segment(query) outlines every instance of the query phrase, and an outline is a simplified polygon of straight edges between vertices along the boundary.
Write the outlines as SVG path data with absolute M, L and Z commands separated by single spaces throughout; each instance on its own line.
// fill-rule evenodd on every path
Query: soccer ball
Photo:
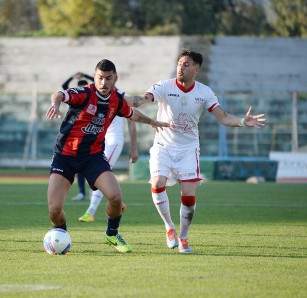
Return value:
M 43 245 L 46 252 L 51 255 L 64 255 L 70 250 L 71 244 L 71 238 L 68 232 L 62 229 L 58 228 L 54 228 L 49 231 L 46 234 L 43 240 Z

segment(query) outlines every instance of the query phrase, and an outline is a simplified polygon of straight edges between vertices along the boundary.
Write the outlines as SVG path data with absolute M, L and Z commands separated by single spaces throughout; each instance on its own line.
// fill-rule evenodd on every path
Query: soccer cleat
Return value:
M 93 216 L 88 212 L 87 212 L 79 218 L 79 221 L 82 222 L 94 222 L 94 216 Z
M 175 229 L 172 228 L 170 229 L 166 232 L 166 242 L 168 247 L 172 249 L 175 249 L 173 248 L 178 247 L 178 239 L 177 234 Z
M 180 253 L 190 253 L 192 251 L 189 245 L 187 237 L 186 239 L 179 239 L 179 244 L 178 249 Z
M 106 241 L 109 245 L 113 245 L 115 248 L 117 250 L 122 253 L 124 253 L 131 252 L 132 250 L 131 246 L 122 238 L 120 234 L 116 234 L 118 235 L 112 236 L 105 235 L 105 239 Z
M 71 199 L 74 201 L 80 201 L 85 200 L 85 195 L 81 193 L 80 193 Z

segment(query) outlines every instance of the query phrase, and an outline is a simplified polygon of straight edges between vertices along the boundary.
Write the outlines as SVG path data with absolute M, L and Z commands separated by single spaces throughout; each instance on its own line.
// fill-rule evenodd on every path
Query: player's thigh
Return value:
M 50 175 L 48 189 L 48 205 L 49 207 L 58 208 L 63 208 L 65 199 L 67 195 L 71 185 L 70 181 L 60 174 L 58 174 L 54 173 Z
M 109 171 L 105 171 L 98 177 L 94 185 L 96 188 L 100 190 L 107 199 L 121 199 L 122 196 L 120 187 L 118 182 L 113 172 Z
M 190 150 L 186 150 L 181 152 L 180 155 L 181 153 L 180 159 L 173 163 L 173 170 L 176 177 L 179 181 L 184 181 L 191 182 L 200 179 L 199 155 L 199 151 L 196 149 L 192 149 Z
M 172 161 L 167 151 L 159 146 L 152 146 L 150 150 L 150 154 L 149 165 L 151 178 L 153 178 L 157 176 L 163 176 L 167 178 L 169 177 L 170 170 L 172 162 Z

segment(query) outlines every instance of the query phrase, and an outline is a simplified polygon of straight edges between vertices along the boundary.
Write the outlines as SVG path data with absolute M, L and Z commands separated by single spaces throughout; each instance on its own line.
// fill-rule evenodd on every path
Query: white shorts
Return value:
M 108 144 L 106 140 L 105 148 L 105 152 L 104 150 L 105 155 L 107 158 L 107 160 L 112 168 L 113 168 L 119 157 L 122 151 L 123 147 L 123 142 L 120 142 L 112 144 Z
M 151 177 L 160 176 L 164 176 L 168 178 L 167 186 L 175 185 L 176 180 L 182 182 L 201 182 L 202 180 L 200 175 L 199 160 L 199 148 L 193 148 L 186 150 L 170 150 L 159 144 L 154 144 L 150 150 L 150 158 L 149 162 L 150 170 Z

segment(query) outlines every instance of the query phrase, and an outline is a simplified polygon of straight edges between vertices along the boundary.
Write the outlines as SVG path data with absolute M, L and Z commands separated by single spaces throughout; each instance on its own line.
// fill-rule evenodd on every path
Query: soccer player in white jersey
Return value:
M 192 50 L 184 49 L 178 57 L 176 78 L 160 81 L 155 84 L 141 96 L 124 96 L 130 106 L 139 107 L 147 103 L 158 103 L 157 120 L 169 123 L 170 127 L 156 133 L 153 144 L 150 150 L 150 166 L 152 199 L 165 225 L 166 231 L 166 243 L 169 248 L 178 247 L 180 253 L 191 253 L 191 248 L 188 242 L 188 234 L 196 206 L 196 190 L 202 179 L 200 175 L 199 160 L 199 139 L 198 122 L 204 109 L 212 113 L 220 123 L 227 126 L 238 127 L 246 126 L 260 128 L 265 120 L 262 114 L 253 116 L 251 106 L 243 118 L 239 118 L 224 111 L 220 105 L 216 96 L 209 87 L 195 80 L 203 61 L 202 55 Z M 171 217 L 168 196 L 166 190 L 166 185 L 173 185 L 177 180 L 180 184 L 181 193 L 180 224 L 180 231 L 178 240 L 176 229 Z
M 125 121 L 123 117 L 116 116 L 111 124 L 108 129 L 105 138 L 105 149 L 104 153 L 112 169 L 119 158 L 124 144 L 124 127 Z M 86 212 L 79 219 L 80 222 L 93 222 L 96 211 L 101 202 L 103 198 L 103 193 L 99 190 L 97 190 L 92 192 L 90 204 Z M 134 122 L 127 120 L 128 124 L 128 129 L 130 137 L 130 148 L 129 159 L 131 163 L 135 163 L 138 159 L 137 138 L 136 126 Z M 123 212 L 126 206 L 123 203 Z

